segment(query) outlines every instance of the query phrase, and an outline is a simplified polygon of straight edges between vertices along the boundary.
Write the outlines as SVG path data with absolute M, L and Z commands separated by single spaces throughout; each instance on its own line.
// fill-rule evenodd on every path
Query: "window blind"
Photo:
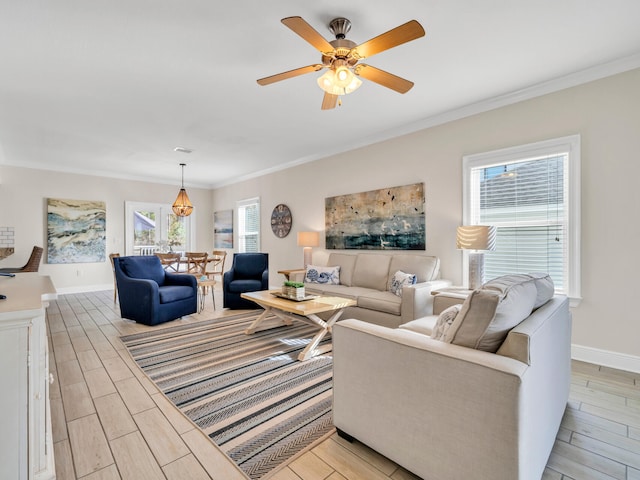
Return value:
M 514 273 L 547 272 L 553 278 L 557 293 L 566 293 L 568 273 L 568 237 L 567 233 L 568 217 L 568 184 L 567 179 L 568 153 L 555 153 L 551 155 L 471 168 L 470 223 L 497 226 L 496 250 L 485 253 L 485 278 L 492 278 L 502 275 Z
M 239 252 L 259 252 L 260 246 L 260 210 L 259 199 L 253 199 L 242 202 L 239 202 L 238 211 L 238 228 Z

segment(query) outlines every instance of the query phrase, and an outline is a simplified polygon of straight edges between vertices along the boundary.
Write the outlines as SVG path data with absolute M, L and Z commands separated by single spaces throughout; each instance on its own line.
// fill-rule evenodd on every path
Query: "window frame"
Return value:
M 568 250 L 567 283 L 566 295 L 570 298 L 572 306 L 577 306 L 581 299 L 581 268 L 580 264 L 581 252 L 581 159 L 580 148 L 581 138 L 579 134 L 568 136 L 475 154 L 465 155 L 462 160 L 463 192 L 463 225 L 470 225 L 472 208 L 472 187 L 471 176 L 474 169 L 483 168 L 557 154 L 567 154 L 568 158 L 566 174 L 568 191 L 567 200 L 567 246 Z M 468 284 L 468 252 L 463 250 L 463 268 L 462 275 L 464 284 Z
M 258 214 L 257 225 L 258 230 L 255 234 L 257 237 L 257 252 L 261 252 L 261 214 L 260 197 L 247 198 L 249 199 L 240 200 L 236 202 L 236 215 L 237 227 L 236 229 L 237 233 L 236 244 L 238 249 L 238 253 L 245 253 L 246 242 L 240 240 L 247 235 L 241 231 L 241 226 L 244 221 L 244 215 L 241 215 L 241 209 L 251 205 L 257 205 L 257 210 Z
M 134 236 L 134 211 L 154 211 L 158 216 L 163 217 L 173 213 L 171 204 L 167 204 L 148 202 L 125 201 L 125 255 L 135 255 Z M 186 219 L 186 240 L 185 251 L 190 251 L 195 244 L 196 232 L 195 209 Z M 164 221 L 160 221 L 156 235 L 160 235 L 160 239 L 156 238 L 156 243 L 161 240 L 166 240 L 167 233 Z

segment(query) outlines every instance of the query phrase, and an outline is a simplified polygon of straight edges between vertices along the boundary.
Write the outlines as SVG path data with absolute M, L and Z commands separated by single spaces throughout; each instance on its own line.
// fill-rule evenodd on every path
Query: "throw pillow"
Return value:
M 442 341 L 447 343 L 451 343 L 452 337 L 449 333 L 451 327 L 462 306 L 458 304 L 457 305 L 453 305 L 441 312 L 431 333 L 431 338 L 437 340 Z
M 506 337 L 509 331 L 527 317 L 532 312 L 537 295 L 537 290 L 533 278 L 525 275 L 511 275 L 497 278 L 486 283 L 483 287 L 472 292 L 465 301 L 450 330 L 453 336 L 453 344 L 495 353 Z
M 339 275 L 340 271 L 340 266 L 327 267 L 308 265 L 306 271 L 304 281 L 306 283 L 311 283 L 335 285 L 340 285 Z
M 393 293 L 398 296 L 402 296 L 402 288 L 406 285 L 412 285 L 416 283 L 416 275 L 407 273 L 401 271 L 397 271 L 392 278 L 390 290 Z

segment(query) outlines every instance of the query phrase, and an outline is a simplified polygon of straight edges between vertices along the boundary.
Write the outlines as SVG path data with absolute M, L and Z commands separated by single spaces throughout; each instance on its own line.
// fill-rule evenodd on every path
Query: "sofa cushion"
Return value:
M 347 286 L 352 286 L 353 273 L 357 255 L 337 253 L 331 253 L 328 258 L 327 265 L 340 267 L 340 284 Z
M 416 283 L 421 283 L 437 279 L 439 275 L 439 270 L 440 262 L 438 257 L 413 254 L 393 254 L 388 271 L 392 274 L 397 271 L 401 271 L 416 274 Z M 392 278 L 389 278 L 389 284 L 386 289 L 391 290 L 391 285 Z
M 391 292 L 385 291 L 370 290 L 369 292 L 361 294 L 357 298 L 357 306 L 359 307 L 378 311 L 395 315 L 401 315 L 401 298 Z
M 495 353 L 501 345 L 509 331 L 527 317 L 532 311 L 537 298 L 537 290 L 534 278 L 528 275 L 507 275 L 488 282 L 468 296 L 450 328 L 453 344 L 459 345 Z
M 334 285 L 340 285 L 340 266 L 333 266 L 325 267 L 321 266 L 307 265 L 304 281 L 306 283 L 314 283 Z
M 367 288 L 357 287 L 347 287 L 343 285 L 313 284 L 305 284 L 305 291 L 310 294 L 318 294 L 330 296 L 335 296 L 347 298 L 356 299 L 361 295 L 370 293 L 372 290 Z
M 429 336 L 431 335 L 439 317 L 435 315 L 429 315 L 408 322 L 400 325 L 398 328 L 412 331 L 424 335 Z
M 402 271 L 396 271 L 393 275 L 391 281 L 389 290 L 394 294 L 398 296 L 402 296 L 402 288 L 406 285 L 412 285 L 416 283 L 416 275 L 411 273 L 406 273 Z
M 537 290 L 537 294 L 536 301 L 534 305 L 534 309 L 536 309 L 548 302 L 554 296 L 555 290 L 553 281 L 549 274 L 545 273 L 530 273 L 528 275 L 534 278 L 534 282 L 536 286 Z
M 234 279 L 259 279 L 266 270 L 268 270 L 268 254 L 260 253 L 243 253 L 234 255 L 232 270 Z
M 164 286 L 159 288 L 159 300 L 160 304 L 164 304 L 190 298 L 194 296 L 194 291 L 192 287 L 184 286 Z
M 358 254 L 356 259 L 352 281 L 352 286 L 357 286 L 375 289 L 375 290 L 384 291 L 388 290 L 389 272 L 389 268 L 391 259 L 391 255 L 377 254 Z
M 454 322 L 462 307 L 460 304 L 456 304 L 447 308 L 438 316 L 434 326 L 430 334 L 431 338 L 449 343 L 451 343 L 452 338 L 449 333 Z
M 548 302 L 554 296 L 554 284 L 549 274 L 545 273 L 530 273 L 526 274 L 513 274 L 495 278 L 484 284 L 481 288 L 492 289 L 502 293 L 511 285 L 515 283 L 519 283 L 532 281 L 536 288 L 536 297 L 533 309 L 536 309 Z
M 251 279 L 241 279 L 239 280 L 234 280 L 228 283 L 226 287 L 230 293 L 242 293 L 254 291 L 258 291 L 263 289 L 261 280 Z

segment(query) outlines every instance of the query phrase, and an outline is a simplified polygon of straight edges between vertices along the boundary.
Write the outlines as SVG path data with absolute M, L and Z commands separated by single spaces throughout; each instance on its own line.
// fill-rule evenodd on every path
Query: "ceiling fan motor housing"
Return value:
M 346 64 L 351 67 L 355 65 L 358 60 L 349 55 L 352 49 L 356 47 L 356 43 L 345 38 L 351 27 L 351 23 L 348 19 L 340 17 L 332 20 L 329 25 L 329 30 L 335 35 L 336 39 L 329 42 L 334 48 L 334 51 L 329 55 L 322 55 L 322 64 L 331 67 L 336 60 L 340 60 L 339 64 Z
M 331 21 L 329 25 L 329 29 L 331 33 L 335 35 L 336 39 L 344 39 L 351 28 L 351 23 L 348 19 L 340 17 L 341 18 L 336 18 Z
M 357 63 L 358 59 L 350 55 L 349 55 L 352 49 L 358 45 L 354 42 L 347 39 L 337 39 L 329 42 L 334 48 L 334 51 L 329 55 L 322 55 L 322 62 L 324 65 L 331 66 L 335 60 L 344 60 L 351 67 Z

